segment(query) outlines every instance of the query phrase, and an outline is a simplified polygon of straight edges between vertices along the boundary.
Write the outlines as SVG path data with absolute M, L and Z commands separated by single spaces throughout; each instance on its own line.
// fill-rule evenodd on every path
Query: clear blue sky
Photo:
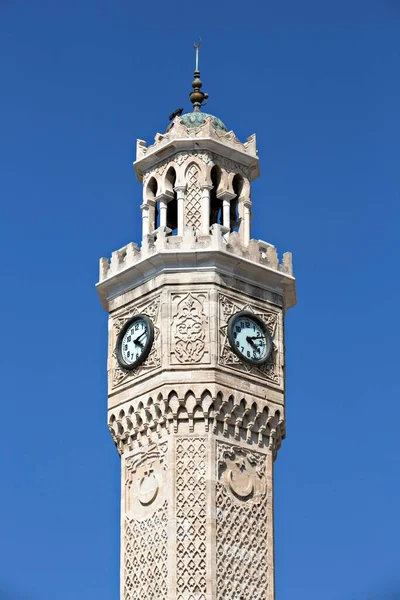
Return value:
M 98 259 L 131 241 L 138 241 L 141 189 L 132 171 L 136 137 L 151 141 L 156 132 L 165 130 L 169 113 L 181 105 L 187 109 L 193 66 L 192 42 L 202 35 L 201 71 L 205 89 L 211 96 L 206 110 L 218 116 L 243 139 L 256 131 L 263 177 L 253 185 L 253 236 L 276 244 L 280 252 L 292 249 L 298 285 L 298 306 L 287 316 L 287 436 L 276 464 L 276 567 L 278 600 L 393 600 L 400 598 L 399 549 L 399 311 L 400 295 L 399 272 L 400 0 L 291 0 L 255 2 L 178 2 L 1 0 L 0 5 L 1 146 L 0 215 L 2 332 L 1 336 L 2 422 L 0 441 L 1 494 L 0 509 L 0 600 L 118 600 L 119 460 L 106 427 L 106 316 L 97 298 Z

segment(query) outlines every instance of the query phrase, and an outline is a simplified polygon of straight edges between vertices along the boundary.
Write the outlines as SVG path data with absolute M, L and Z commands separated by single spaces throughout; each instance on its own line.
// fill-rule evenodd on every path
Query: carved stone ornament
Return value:
M 111 387 L 114 388 L 131 379 L 147 373 L 161 366 L 161 361 L 159 345 L 160 327 L 159 329 L 160 295 L 146 302 L 132 306 L 124 313 L 117 316 L 113 319 L 113 340 L 112 338 L 113 350 L 111 360 Z M 152 347 L 146 361 L 141 364 L 135 369 L 129 371 L 122 368 L 117 361 L 115 350 L 115 344 L 119 333 L 126 322 L 137 314 L 145 314 L 152 320 L 154 328 L 154 339 Z
M 208 292 L 199 292 L 195 293 L 187 292 L 188 293 L 172 294 L 171 298 L 172 302 L 171 343 L 171 364 L 209 363 L 209 341 L 208 296 Z
M 202 437 L 179 437 L 176 441 L 176 509 L 177 533 L 176 558 L 177 580 L 177 600 L 207 600 L 207 539 L 206 528 L 207 524 L 206 513 L 206 440 Z
M 125 518 L 124 529 L 124 575 L 123 600 L 167 600 L 168 590 L 168 504 L 166 499 L 163 504 L 150 516 L 142 520 Z
M 147 182 L 151 175 L 155 173 L 160 176 L 163 176 L 165 172 L 170 165 L 174 163 L 181 167 L 185 163 L 189 162 L 189 160 L 196 160 L 200 159 L 205 165 L 212 163 L 213 159 L 213 155 L 209 152 L 179 152 L 173 156 L 169 158 L 159 162 L 156 167 L 148 171 L 143 174 L 143 183 Z
M 282 375 L 281 370 L 283 369 L 279 363 L 279 354 L 276 341 L 278 326 L 278 313 L 266 310 L 262 311 L 254 306 L 247 303 L 241 302 L 224 294 L 219 294 L 219 364 L 266 379 L 278 385 L 281 383 Z M 266 363 L 262 365 L 251 365 L 244 362 L 232 351 L 228 338 L 227 325 L 229 318 L 234 314 L 244 310 L 249 311 L 261 318 L 268 328 L 273 340 L 273 349 L 270 357 Z
M 218 442 L 217 449 L 219 477 L 216 483 L 216 503 L 217 517 L 216 521 L 217 599 L 264 600 L 269 597 L 269 589 L 273 572 L 269 570 L 269 552 L 272 542 L 268 509 L 268 495 L 266 491 L 266 457 L 267 456 Z
M 265 495 L 266 491 L 265 466 L 265 456 L 260 454 L 244 450 L 239 447 L 218 443 L 218 480 L 222 482 L 236 500 L 247 501 L 253 501 L 260 496 Z
M 126 493 L 125 500 L 125 509 L 127 513 L 133 510 L 137 516 L 141 514 L 148 514 L 148 512 L 141 507 L 149 507 L 155 501 L 159 494 L 160 488 L 164 485 L 166 465 L 165 462 L 165 456 L 167 448 L 167 441 L 159 445 L 154 444 L 144 449 L 133 456 L 126 459 L 125 467 L 126 471 L 125 488 Z
M 224 170 L 229 173 L 240 174 L 247 179 L 251 179 L 251 169 L 242 164 L 225 157 L 219 155 L 213 154 L 212 157 L 214 164 L 218 165 Z

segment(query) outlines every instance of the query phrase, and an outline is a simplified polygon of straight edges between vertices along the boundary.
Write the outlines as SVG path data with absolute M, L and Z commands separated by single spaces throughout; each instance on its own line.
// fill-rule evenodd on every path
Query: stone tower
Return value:
M 134 170 L 143 187 L 141 247 L 132 242 L 100 261 L 100 280 L 97 287 L 103 307 L 109 312 L 108 375 L 108 425 L 121 459 L 121 600 L 275 600 L 274 583 L 273 464 L 285 433 L 284 312 L 296 303 L 291 253 L 284 254 L 280 263 L 274 245 L 251 238 L 251 182 L 260 175 L 254 134 L 244 144 L 216 117 L 200 111 L 204 100 L 197 62 L 192 94 L 193 112 L 175 116 L 165 133 L 156 135 L 152 146 L 138 139 Z

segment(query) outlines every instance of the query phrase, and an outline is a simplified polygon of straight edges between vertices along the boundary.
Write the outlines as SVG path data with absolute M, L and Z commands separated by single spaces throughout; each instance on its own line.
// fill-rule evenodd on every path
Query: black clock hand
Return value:
M 254 337 L 247 336 L 246 339 L 246 340 L 249 344 L 255 348 L 257 348 L 257 346 L 254 342 L 254 341 L 252 340 L 256 338 Z
M 143 344 L 140 342 L 139 341 L 142 336 L 146 334 L 146 331 L 143 331 L 145 332 L 141 332 L 143 333 L 141 334 L 134 340 L 133 341 L 135 345 L 139 345 L 139 346 L 143 347 Z

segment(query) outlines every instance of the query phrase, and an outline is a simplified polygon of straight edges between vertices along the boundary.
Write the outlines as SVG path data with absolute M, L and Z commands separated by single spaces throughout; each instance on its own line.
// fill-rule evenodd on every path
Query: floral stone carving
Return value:
M 159 323 L 160 301 L 160 295 L 146 302 L 132 306 L 125 312 L 116 316 L 113 320 L 113 335 L 112 343 L 114 348 L 111 358 L 112 365 L 111 368 L 111 387 L 115 387 L 122 384 L 129 379 L 136 378 L 153 370 L 161 366 L 161 360 L 159 346 L 159 340 L 160 332 Z M 115 351 L 115 345 L 118 335 L 122 328 L 129 319 L 136 314 L 144 314 L 151 318 L 154 326 L 154 339 L 152 348 L 145 362 L 141 364 L 135 369 L 128 371 L 122 368 L 117 361 Z
M 279 354 L 276 340 L 279 322 L 279 316 L 276 312 L 265 310 L 261 310 L 250 304 L 238 301 L 223 294 L 219 294 L 219 364 L 269 380 L 275 384 L 280 384 L 282 379 L 282 367 L 279 363 Z M 266 324 L 271 334 L 273 341 L 273 349 L 269 359 L 264 365 L 251 365 L 243 362 L 239 358 L 232 350 L 229 343 L 227 332 L 227 324 L 230 317 L 234 314 L 243 310 L 247 310 L 260 317 Z
M 170 355 L 172 364 L 209 363 L 209 322 L 207 314 L 208 310 L 208 292 L 202 292 L 194 293 L 188 292 L 189 293 L 172 294 L 172 314 L 173 312 L 171 327 L 171 351 Z

